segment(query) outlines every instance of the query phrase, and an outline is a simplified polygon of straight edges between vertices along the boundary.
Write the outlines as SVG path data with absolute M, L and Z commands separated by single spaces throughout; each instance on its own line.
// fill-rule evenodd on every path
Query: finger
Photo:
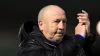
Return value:
M 84 10 L 82 10 L 82 13 L 87 14 L 89 14 Z
M 85 22 L 90 22 L 90 20 L 85 17 L 77 17 L 78 20 L 87 21 Z
M 78 19 L 79 23 L 85 23 L 86 25 L 87 21 L 87 20 Z
M 86 21 L 88 20 L 82 19 L 77 19 L 80 21 Z
M 82 28 L 86 28 L 86 25 L 83 23 L 79 23 L 79 24 Z
M 82 26 L 84 24 L 80 22 L 80 23 L 77 24 L 80 26 Z
M 87 20 L 86 17 L 79 17 L 81 16 L 77 17 L 77 19 Z
M 85 29 L 86 31 L 86 25 L 82 25 Z
M 86 21 L 79 21 L 79 23 L 84 23 L 82 24 L 86 25 Z
M 86 14 L 80 13 L 76 15 L 83 17 L 88 16 Z

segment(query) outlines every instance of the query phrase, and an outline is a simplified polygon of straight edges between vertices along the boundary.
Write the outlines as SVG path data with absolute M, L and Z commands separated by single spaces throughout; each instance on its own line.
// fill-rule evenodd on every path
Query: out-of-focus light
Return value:
M 96 30 L 99 35 L 100 35 L 100 22 L 99 20 L 96 26 Z

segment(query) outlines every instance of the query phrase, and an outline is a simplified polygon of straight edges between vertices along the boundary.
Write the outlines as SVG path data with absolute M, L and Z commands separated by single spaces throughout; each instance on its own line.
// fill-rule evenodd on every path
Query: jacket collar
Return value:
M 33 31 L 31 32 L 30 33 L 31 36 L 34 36 L 32 37 L 42 45 L 47 48 L 51 47 L 52 48 L 56 48 L 57 47 L 57 43 L 53 44 L 52 43 L 52 42 L 46 39 L 46 38 L 43 34 L 39 29 L 37 26 L 33 26 Z

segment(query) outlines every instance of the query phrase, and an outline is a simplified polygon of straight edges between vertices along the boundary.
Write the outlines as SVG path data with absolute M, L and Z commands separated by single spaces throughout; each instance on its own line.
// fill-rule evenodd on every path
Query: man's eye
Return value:
M 63 21 L 63 23 L 66 23 L 66 21 Z
M 57 23 L 61 22 L 59 20 L 55 20 L 56 24 Z

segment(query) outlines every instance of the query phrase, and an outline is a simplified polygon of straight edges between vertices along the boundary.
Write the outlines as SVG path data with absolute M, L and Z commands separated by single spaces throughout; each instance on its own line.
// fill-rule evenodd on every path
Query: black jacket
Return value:
M 100 34 L 99 37 L 97 34 L 96 36 L 96 40 L 93 44 L 91 49 L 92 51 L 93 56 L 100 56 Z
M 47 40 L 39 29 L 37 25 L 37 24 L 34 23 L 30 21 L 23 23 L 21 27 L 20 28 L 18 36 L 20 38 L 20 42 L 19 46 L 18 55 L 16 56 L 86 56 L 85 51 L 84 53 L 84 48 L 83 47 L 85 42 L 84 39 L 81 39 L 80 36 L 75 36 L 73 37 L 65 35 L 61 43 L 57 44 L 58 43 L 53 44 L 48 40 Z

